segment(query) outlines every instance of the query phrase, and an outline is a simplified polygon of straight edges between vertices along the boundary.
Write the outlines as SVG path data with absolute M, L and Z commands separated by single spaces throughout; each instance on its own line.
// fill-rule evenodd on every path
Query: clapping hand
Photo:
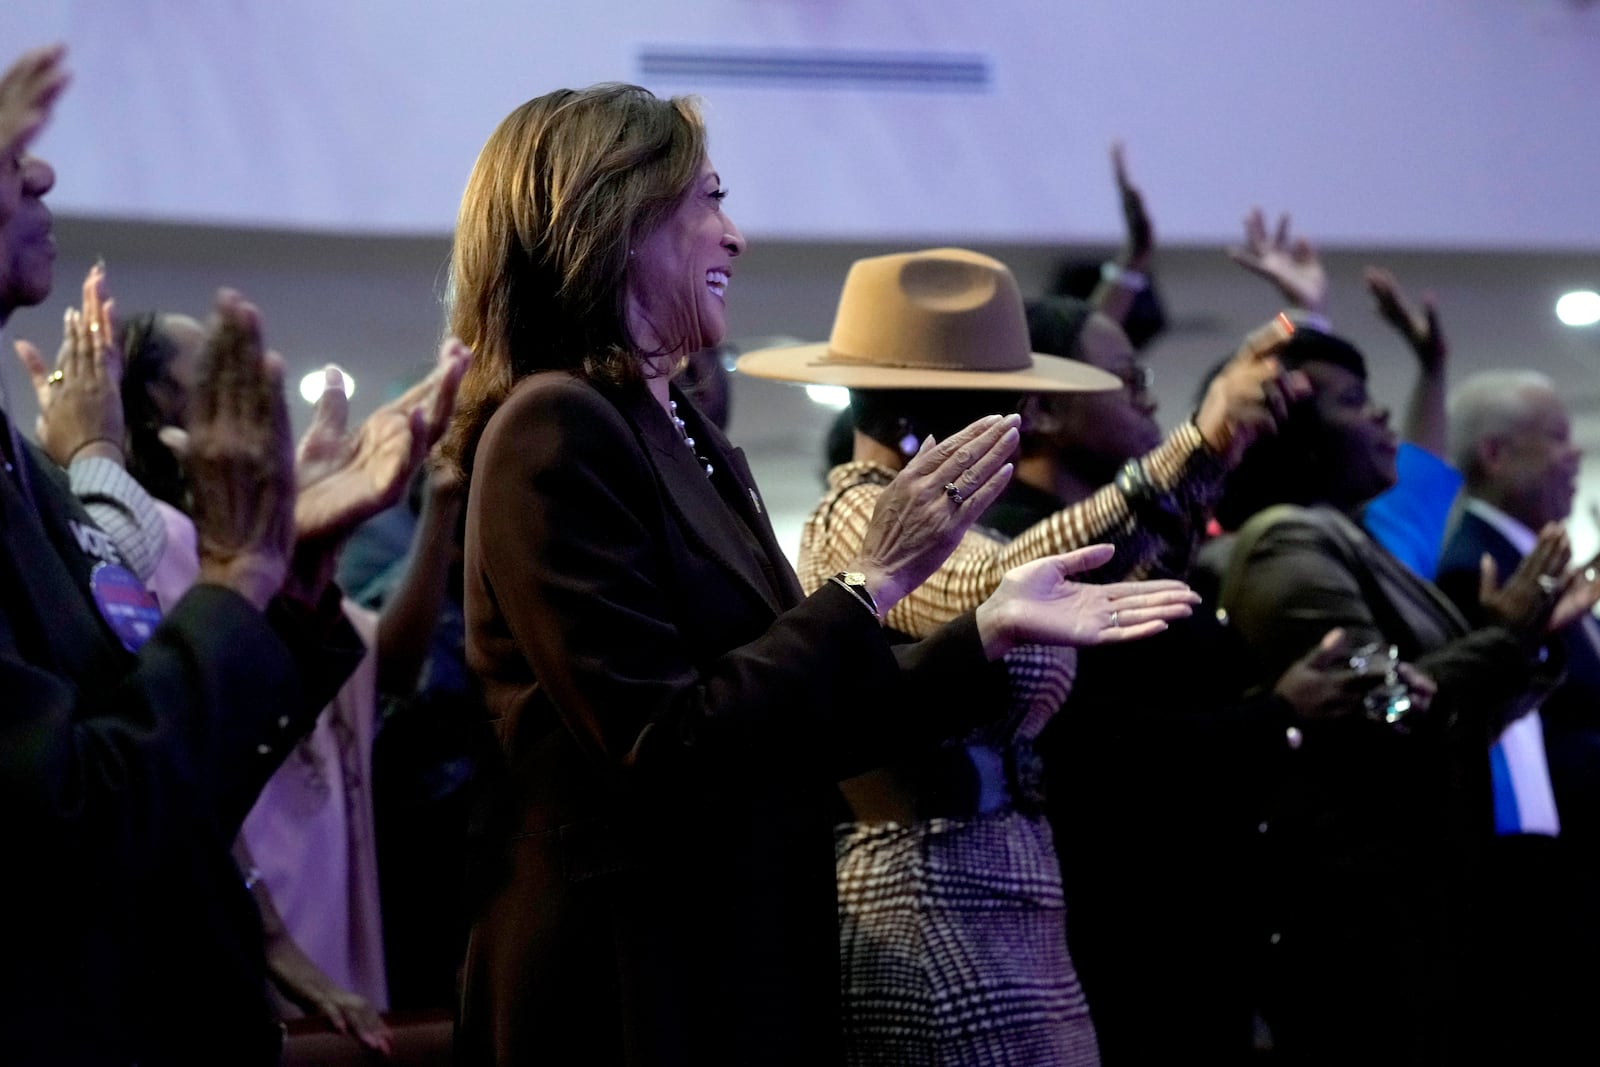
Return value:
M 1292 238 L 1290 228 L 1290 216 L 1286 213 L 1280 216 L 1276 231 L 1269 235 L 1263 213 L 1259 208 L 1253 208 L 1245 219 L 1245 243 L 1227 250 L 1231 259 L 1247 270 L 1272 282 L 1292 306 L 1320 315 L 1325 313 L 1328 290 L 1327 274 L 1318 256 L 1308 240 Z
M 65 46 L 56 45 L 32 50 L 26 53 L 0 76 L 0 225 L 4 224 L 16 209 L 20 199 L 22 182 L 21 159 L 50 116 L 54 103 L 64 89 L 69 79 L 63 65 Z
M 461 342 L 451 337 L 442 345 L 435 370 L 396 399 L 380 407 L 354 431 L 347 430 L 348 406 L 338 368 L 328 367 L 326 388 L 318 402 L 312 424 L 300 443 L 296 463 L 297 497 L 294 516 L 297 536 L 302 542 L 342 537 L 364 520 L 396 502 L 403 493 L 408 480 L 445 429 L 454 406 L 457 388 L 472 354 Z
M 1595 560 L 1580 568 L 1567 569 L 1571 558 L 1570 543 L 1564 528 L 1551 522 L 1541 530 L 1534 546 L 1503 585 L 1499 585 L 1497 569 L 1493 558 L 1486 553 L 1480 559 L 1480 602 L 1492 618 L 1528 640 L 1559 631 L 1591 610 L 1600 598 L 1600 580 Z
M 1169 622 L 1189 616 L 1200 599 L 1184 582 L 1173 580 L 1148 580 L 1095 585 L 1071 581 L 1071 576 L 1103 566 L 1115 553 L 1112 545 L 1100 544 L 1029 562 L 1007 572 L 996 592 L 978 608 L 978 627 L 987 657 L 994 661 L 1019 644 L 1089 646 L 1148 638 L 1166 629 Z
M 191 481 L 200 560 L 200 580 L 230 587 L 263 609 L 284 584 L 293 545 L 294 474 L 291 437 L 282 384 L 283 364 L 275 354 L 263 353 L 259 313 L 236 293 L 225 290 L 218 295 L 216 321 L 199 359 L 184 452 Z
M 1020 416 L 986 416 L 939 443 L 930 436 L 880 496 L 864 536 L 862 548 L 846 569 L 862 573 L 881 614 L 886 615 L 897 602 L 939 568 L 963 536 L 1008 483 L 1013 467 L 1007 461 L 1019 442 Z
M 42 355 L 32 343 L 21 339 L 13 346 L 34 387 L 40 412 L 35 432 L 41 446 L 56 463 L 65 467 L 78 455 L 100 455 L 123 463 L 124 415 L 121 397 L 122 357 L 114 343 L 113 302 L 104 296 L 105 270 L 97 263 L 84 279 L 82 309 L 68 308 L 64 316 L 63 337 L 53 372 L 47 370 Z

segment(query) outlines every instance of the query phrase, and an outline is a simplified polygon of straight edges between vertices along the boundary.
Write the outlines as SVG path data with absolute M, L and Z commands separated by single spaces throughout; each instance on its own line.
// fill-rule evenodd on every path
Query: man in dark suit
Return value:
M 202 582 L 144 641 L 118 624 L 119 612 L 146 610 L 114 544 L 96 529 L 51 462 L 18 437 L 8 415 L 0 419 L 0 687 L 9 695 L 0 718 L 0 800 L 9 834 L 0 907 L 13 919 L 7 951 L 0 958 L 0 1058 L 10 1063 L 121 1063 L 181 1058 L 175 1033 L 229 1037 L 201 1045 L 234 1062 L 275 1059 L 280 1038 L 251 955 L 252 908 L 226 846 L 261 784 L 352 664 L 305 636 L 285 639 L 297 626 L 321 637 L 329 628 L 264 614 L 289 568 L 294 478 L 279 383 L 260 356 L 252 311 L 236 302 L 224 309 L 231 327 L 215 340 L 195 442 L 206 449 Z M 0 152 L 0 326 L 16 308 L 41 302 L 50 290 L 54 245 L 43 197 L 55 181 L 50 165 L 24 152 L 63 82 L 59 49 L 26 55 L 0 83 L 0 129 L 10 133 Z M 188 988 L 172 980 L 175 960 L 207 963 Z M 270 405 L 277 394 L 276 422 L 248 404 Z M 241 407 L 218 405 L 223 387 Z
M 1595 886 L 1593 862 L 1585 859 L 1600 842 L 1600 628 L 1592 616 L 1583 616 L 1560 632 L 1558 644 L 1566 659 L 1566 677 L 1537 710 L 1508 727 L 1491 751 L 1496 838 L 1491 869 L 1495 896 L 1503 904 L 1498 969 L 1520 972 L 1496 999 L 1510 1031 L 1508 1046 L 1542 1034 L 1563 1042 L 1572 1036 L 1556 1029 L 1577 1001 L 1568 961 L 1584 973 L 1600 940 L 1600 928 L 1589 909 L 1576 906 L 1581 888 Z M 1568 413 L 1548 378 L 1531 371 L 1495 371 L 1468 378 L 1454 391 L 1449 405 L 1452 458 L 1465 479 L 1465 500 L 1443 549 L 1438 582 L 1471 620 L 1482 619 L 1477 594 L 1482 558 L 1491 559 L 1500 576 L 1511 572 L 1531 548 L 1541 527 L 1566 521 L 1571 508 L 1581 452 L 1571 439 Z
M 353 525 L 390 502 L 421 455 L 410 431 L 361 439 L 394 466 L 390 486 L 326 418 L 302 455 L 317 463 L 295 470 L 278 360 L 262 353 L 258 314 L 234 294 L 224 294 L 197 376 L 188 450 L 200 550 L 199 583 L 163 618 L 108 538 L 74 498 L 60 469 L 17 434 L 10 413 L 0 409 L 0 693 L 0 816 L 7 831 L 0 909 L 11 921 L 0 961 L 0 1061 L 10 1064 L 277 1063 L 282 1035 L 265 994 L 259 919 L 228 848 L 259 789 L 358 661 L 362 648 L 339 610 L 339 590 L 329 582 L 333 551 Z M 45 196 L 55 182 L 51 166 L 26 152 L 66 81 L 60 47 L 28 53 L 0 77 L 0 322 L 49 295 L 55 248 Z M 109 330 L 102 328 L 97 360 L 109 358 Z M 296 542 L 296 529 L 320 533 Z

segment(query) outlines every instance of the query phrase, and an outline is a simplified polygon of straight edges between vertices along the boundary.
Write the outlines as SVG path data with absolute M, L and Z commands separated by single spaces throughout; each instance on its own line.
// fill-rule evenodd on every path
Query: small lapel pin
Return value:
M 747 487 L 753 505 L 757 514 L 762 514 L 763 509 L 758 495 L 754 487 Z

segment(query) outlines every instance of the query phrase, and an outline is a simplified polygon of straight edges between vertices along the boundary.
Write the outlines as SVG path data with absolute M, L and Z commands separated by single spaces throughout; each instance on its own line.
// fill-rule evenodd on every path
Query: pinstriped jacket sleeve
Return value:
M 164 522 L 149 493 L 118 463 L 99 457 L 83 457 L 73 461 L 67 472 L 71 489 L 99 528 L 109 535 L 123 558 L 141 581 L 147 579 L 158 565 L 165 547 L 166 534 Z

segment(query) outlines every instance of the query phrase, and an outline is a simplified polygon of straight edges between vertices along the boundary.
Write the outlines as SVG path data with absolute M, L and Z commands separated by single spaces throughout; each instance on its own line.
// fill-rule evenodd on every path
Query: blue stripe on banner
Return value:
M 803 85 L 809 88 L 876 88 L 937 89 L 984 92 L 991 88 L 991 63 L 986 56 L 955 53 L 883 53 L 834 50 L 691 50 L 652 47 L 641 50 L 637 65 L 642 78 L 663 78 L 705 81 L 734 81 L 748 84 Z

